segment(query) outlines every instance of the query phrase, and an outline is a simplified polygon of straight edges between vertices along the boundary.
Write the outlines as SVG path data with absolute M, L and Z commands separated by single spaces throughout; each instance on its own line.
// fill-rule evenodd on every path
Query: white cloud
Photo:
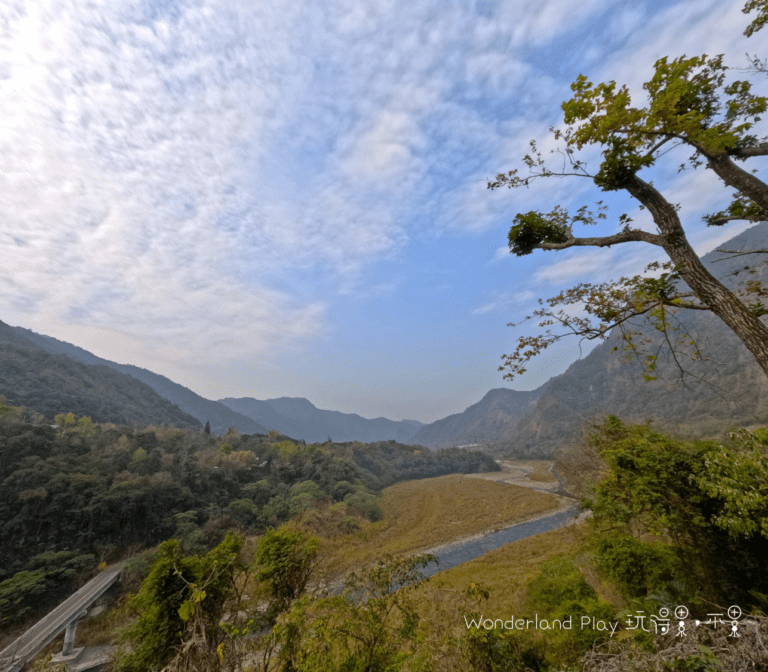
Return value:
M 490 303 L 483 306 L 477 308 L 471 311 L 471 314 L 475 315 L 479 315 L 487 313 L 493 310 L 497 307 L 497 303 Z
M 450 239 L 470 252 L 480 233 L 498 227 L 501 239 L 515 213 L 581 205 L 591 184 L 573 179 L 536 181 L 530 189 L 489 193 L 485 182 L 499 171 L 517 168 L 533 137 L 547 157 L 556 146 L 547 129 L 561 120 L 560 102 L 569 96 L 568 84 L 550 65 L 585 57 L 601 64 L 591 79 L 627 81 L 638 91 L 656 57 L 677 49 L 685 53 L 765 52 L 767 32 L 747 41 L 739 35 L 747 21 L 737 6 L 710 0 L 676 2 L 648 19 L 647 4 L 608 0 L 468 3 L 448 6 L 435 0 L 276 4 L 205 0 L 158 3 L 141 1 L 8 0 L 0 10 L 0 218 L 0 271 L 7 304 L 1 317 L 91 347 L 125 354 L 115 358 L 182 372 L 212 350 L 223 358 L 259 359 L 333 331 L 329 318 L 339 293 L 366 298 L 402 291 L 400 283 L 366 271 L 402 252 L 416 238 Z M 622 250 L 614 256 L 575 256 L 538 270 L 535 281 L 554 284 L 575 279 L 578 267 L 600 275 L 639 263 L 642 253 Z M 661 176 L 690 218 L 720 206 L 711 176 Z M 517 310 L 527 298 L 502 294 L 477 299 L 475 314 Z M 722 233 L 695 228 L 694 243 L 704 247 Z M 442 260 L 432 256 L 417 263 L 442 267 Z M 494 251 L 493 260 L 509 256 L 506 246 Z M 569 41 L 582 30 L 589 44 Z M 439 286 L 457 287 L 455 275 Z
M 380 114 L 370 129 L 363 133 L 354 132 L 347 158 L 342 162 L 342 169 L 351 179 L 376 183 L 380 185 L 402 177 L 414 159 L 410 146 L 412 140 L 418 142 L 418 128 L 411 117 L 401 112 L 384 111 Z

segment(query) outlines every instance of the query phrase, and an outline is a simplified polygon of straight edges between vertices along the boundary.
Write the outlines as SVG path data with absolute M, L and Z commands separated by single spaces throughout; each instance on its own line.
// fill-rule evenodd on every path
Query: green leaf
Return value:
M 180 618 L 184 621 L 188 621 L 194 613 L 194 605 L 192 601 L 185 601 L 178 610 Z

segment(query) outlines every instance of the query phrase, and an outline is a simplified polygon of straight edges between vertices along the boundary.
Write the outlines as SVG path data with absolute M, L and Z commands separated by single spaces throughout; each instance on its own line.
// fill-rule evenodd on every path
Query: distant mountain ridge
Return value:
M 106 367 L 141 382 L 162 398 L 176 405 L 188 419 L 179 421 L 188 424 L 190 416 L 202 424 L 209 420 L 212 432 L 223 435 L 231 426 L 246 434 L 265 434 L 273 428 L 297 440 L 320 443 L 330 437 L 336 442 L 357 441 L 368 443 L 385 440 L 407 443 L 423 424 L 413 420 L 393 421 L 385 418 L 367 419 L 357 415 L 319 409 L 305 398 L 281 398 L 262 401 L 250 398 L 216 401 L 208 400 L 166 377 L 133 365 L 120 364 L 101 358 L 78 346 L 20 327 L 11 327 L 0 322 L 0 340 L 17 343 L 24 343 L 50 355 L 63 356 L 88 367 Z M 20 399 L 9 391 L 7 398 Z M 40 405 L 43 401 L 39 398 L 36 403 Z
M 121 402 L 143 410 L 170 402 L 167 413 L 179 412 L 178 423 L 210 421 L 213 432 L 223 433 L 231 426 L 245 433 L 265 434 L 272 428 L 296 439 L 319 443 L 331 437 L 335 442 L 392 440 L 436 448 L 480 443 L 513 456 L 551 456 L 562 444 L 578 439 L 586 421 L 608 412 L 639 421 L 651 416 L 668 423 L 692 425 L 753 422 L 768 415 L 768 379 L 736 336 L 713 314 L 695 312 L 683 318 L 700 343 L 702 352 L 712 354 L 711 361 L 685 364 L 688 370 L 713 382 L 714 386 L 689 378 L 684 388 L 676 384 L 673 363 L 657 361 L 661 381 L 643 382 L 639 361 L 625 362 L 611 350 L 619 341 L 613 335 L 589 354 L 534 391 L 522 392 L 501 388 L 489 391 L 482 400 L 463 411 L 427 425 L 413 420 L 364 419 L 359 415 L 319 409 L 306 399 L 285 397 L 263 401 L 251 398 L 208 400 L 163 376 L 138 367 L 111 362 L 71 344 L 18 327 L 12 327 L 0 322 L 0 340 L 9 374 L 0 380 L 0 391 L 9 401 L 42 411 L 54 407 L 74 411 L 61 405 L 63 394 L 70 405 L 77 401 L 77 389 L 90 404 L 99 400 L 89 390 L 105 383 L 90 367 L 124 373 L 148 387 L 132 390 L 137 397 Z M 31 376 L 44 361 L 52 371 L 63 368 L 76 384 L 45 400 L 40 390 L 23 382 L 24 365 L 18 363 L 28 357 Z M 715 251 L 701 258 L 707 267 L 726 284 L 732 287 L 745 278 L 743 257 L 726 258 Z M 768 223 L 761 223 L 719 246 L 726 249 L 765 249 L 768 238 Z M 750 259 L 757 269 L 747 278 L 768 284 L 768 264 Z M 58 374 L 48 373 L 38 385 L 48 385 Z M 115 378 L 111 386 L 125 388 L 124 378 Z M 659 339 L 659 333 L 645 327 L 644 335 Z M 11 379 L 24 386 L 23 390 L 14 389 Z M 74 361 L 86 369 L 69 366 Z
M 452 415 L 420 428 L 412 438 L 414 443 L 436 448 L 460 445 L 485 444 L 495 441 L 513 431 L 516 425 L 525 415 L 533 410 L 536 401 L 541 394 L 540 390 L 530 391 L 517 391 L 504 388 L 496 388 L 488 392 L 481 401 L 467 408 L 464 412 Z
M 358 441 L 366 443 L 384 440 L 394 440 L 400 443 L 409 443 L 423 423 L 411 420 L 395 421 L 384 418 L 367 419 L 355 414 L 319 409 L 306 399 L 283 397 L 263 401 L 252 398 L 226 398 L 218 401 L 230 408 L 272 429 L 277 429 L 286 435 L 312 443 L 324 442 L 330 437 L 335 442 Z

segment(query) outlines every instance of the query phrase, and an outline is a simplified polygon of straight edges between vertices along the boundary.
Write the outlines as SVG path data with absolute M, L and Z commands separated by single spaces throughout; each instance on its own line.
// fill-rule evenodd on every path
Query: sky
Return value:
M 529 327 L 510 328 L 537 307 L 537 302 L 581 281 L 605 281 L 638 272 L 659 253 L 642 243 L 513 257 L 506 246 L 509 227 L 516 213 L 608 202 L 609 219 L 589 235 L 614 233 L 618 215 L 626 211 L 639 229 L 654 230 L 653 221 L 622 193 L 603 194 L 578 178 L 538 181 L 528 190 L 487 190 L 487 182 L 500 172 L 518 168 L 532 138 L 547 152 L 557 146 L 548 127 L 563 125 L 561 106 L 576 76 L 627 84 L 639 107 L 645 102 L 642 89 L 659 57 L 722 53 L 732 68 L 746 68 L 747 53 L 765 56 L 768 29 L 746 39 L 742 0 L 523 0 L 459 2 L 440 0 L 299 0 L 267 3 L 250 0 L 3 0 L 0 17 L 0 320 L 73 343 L 105 358 L 148 368 L 211 398 L 305 396 L 318 407 L 363 415 L 432 422 L 476 403 L 492 388 L 534 389 L 590 350 L 569 339 L 532 361 L 527 374 L 507 382 L 497 367 Z M 700 218 L 727 205 L 729 193 L 709 170 L 675 172 L 686 155 L 671 155 L 649 175 L 680 211 L 689 239 L 701 254 L 745 229 L 746 224 L 707 229 Z M 766 90 L 765 75 L 751 76 L 758 93 Z

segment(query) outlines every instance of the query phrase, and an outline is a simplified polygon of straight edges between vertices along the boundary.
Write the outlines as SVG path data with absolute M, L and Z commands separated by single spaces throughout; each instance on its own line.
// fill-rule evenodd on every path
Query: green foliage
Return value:
M 642 542 L 632 537 L 610 537 L 601 539 L 598 544 L 597 557 L 600 568 L 624 590 L 626 596 L 632 598 L 644 597 L 674 582 L 685 578 L 686 574 L 684 565 L 672 547 L 660 542 L 648 543 Z
M 260 523 L 260 512 L 258 507 L 249 499 L 235 500 L 229 503 L 226 510 L 227 514 L 230 518 L 239 528 L 244 529 L 255 527 Z
M 64 414 L 62 413 L 55 416 L 54 422 L 61 428 L 67 429 L 68 428 L 73 428 L 76 424 L 74 413 L 70 413 Z
M 491 629 L 471 628 L 462 641 L 462 654 L 472 670 L 480 670 L 484 672 L 519 672 L 530 670 L 545 670 L 549 668 L 546 658 L 546 645 L 542 640 L 536 639 L 525 633 Z
M 629 594 L 640 594 L 643 582 L 649 588 L 682 575 L 706 597 L 751 604 L 751 591 L 765 592 L 768 582 L 762 567 L 768 552 L 768 542 L 764 522 L 768 508 L 768 492 L 765 481 L 766 455 L 755 447 L 744 448 L 747 434 L 737 435 L 731 445 L 722 445 L 712 441 L 683 441 L 655 431 L 648 425 L 628 425 L 612 417 L 593 430 L 588 440 L 608 466 L 608 471 L 594 488 L 594 523 L 597 535 L 602 539 L 599 551 L 602 564 L 615 579 L 628 581 L 633 567 L 637 575 L 624 585 Z M 671 539 L 678 559 L 674 560 L 661 546 L 628 542 L 626 537 L 649 534 Z M 663 571 L 651 572 L 648 567 L 654 556 L 664 562 Z
M 694 476 L 695 484 L 708 496 L 720 502 L 721 507 L 713 517 L 713 523 L 736 539 L 758 534 L 768 540 L 768 451 L 765 447 L 768 431 L 764 428 L 752 434 L 743 429 L 730 435 L 734 443 L 730 448 L 720 446 L 705 457 L 704 468 Z
M 12 577 L 0 583 L 0 625 L 5 625 L 21 620 L 39 604 L 40 600 L 45 594 L 47 586 L 46 578 L 44 569 L 38 569 L 34 571 L 26 571 L 18 572 Z
M 334 486 L 332 491 L 333 497 L 335 501 L 339 502 L 343 501 L 347 494 L 351 494 L 355 492 L 355 488 L 352 484 L 347 481 L 338 481 Z
M 654 161 L 651 149 L 662 137 L 675 137 L 691 145 L 698 152 L 712 156 L 754 141 L 747 133 L 767 108 L 766 97 L 751 95 L 748 81 L 724 85 L 726 67 L 722 62 L 722 56 L 709 58 L 705 55 L 690 58 L 682 57 L 670 61 L 665 57 L 656 61 L 654 77 L 643 86 L 649 97 L 648 108 L 633 107 L 626 85 L 617 90 L 615 82 L 594 85 L 582 75 L 570 86 L 576 95 L 563 104 L 564 119 L 569 128 L 565 134 L 568 145 L 581 149 L 585 145 L 595 143 L 609 145 L 601 171 L 612 172 L 611 163 L 624 166 L 630 170 L 636 170 L 642 165 L 652 165 Z
M 134 463 L 138 463 L 141 462 L 147 458 L 147 451 L 142 448 L 137 448 L 133 453 L 131 461 Z
M 297 454 L 299 448 L 296 444 L 287 440 L 285 440 L 272 444 L 272 448 L 281 458 L 287 459 Z
M 581 654 L 606 637 L 605 632 L 589 628 L 580 628 L 580 620 L 583 615 L 602 620 L 615 619 L 614 609 L 610 604 L 599 598 L 571 558 L 561 556 L 552 558 L 543 564 L 538 575 L 529 582 L 527 587 L 526 606 L 529 612 L 538 614 L 540 619 L 545 616 L 549 619 L 567 619 L 570 615 L 574 624 L 571 629 L 554 630 L 545 633 L 546 643 L 546 659 L 556 665 L 574 662 Z
M 2 395 L 0 395 L 0 416 L 7 420 L 17 419 L 21 420 L 23 416 L 22 409 L 8 404 L 6 398 Z
M 747 28 L 744 33 L 748 38 L 763 28 L 768 20 L 768 2 L 765 0 L 748 0 L 742 10 L 743 13 L 749 13 L 757 8 L 758 12 L 758 15 Z
M 538 212 L 533 211 L 523 214 L 517 214 L 514 219 L 515 224 L 510 228 L 508 235 L 509 247 L 512 253 L 522 256 L 532 253 L 540 243 L 563 243 L 567 241 L 567 231 L 565 219 L 568 213 L 557 207 L 550 215 L 545 216 Z
M 284 610 L 287 605 L 302 594 L 314 569 L 319 546 L 317 538 L 308 536 L 300 530 L 284 526 L 278 530 L 270 529 L 260 538 L 255 559 L 256 577 L 269 585 L 274 604 L 272 611 L 273 615 Z
M 137 594 L 129 597 L 127 607 L 140 616 L 122 632 L 120 648 L 115 658 L 116 669 L 122 672 L 141 672 L 162 667 L 174 657 L 185 638 L 187 627 L 194 614 L 197 618 L 195 624 L 203 629 L 205 640 L 213 650 L 225 636 L 219 625 L 227 599 L 233 591 L 236 572 L 243 567 L 239 559 L 242 543 L 240 538 L 229 535 L 221 544 L 204 556 L 184 556 L 179 541 L 172 540 L 162 543 L 151 569 Z
M 289 611 L 277 621 L 274 635 L 281 646 L 280 657 L 285 668 L 301 672 L 329 672 L 341 670 L 352 672 L 380 672 L 404 669 L 412 661 L 421 637 L 419 625 L 420 619 L 411 595 L 422 578 L 420 568 L 429 563 L 430 557 L 396 558 L 388 556 L 367 569 L 349 577 L 344 595 L 320 599 L 304 598 L 294 603 Z
M 296 514 L 312 522 L 314 506 L 324 510 L 330 500 L 358 492 L 353 483 L 365 482 L 369 489 L 358 485 L 361 494 L 333 514 L 334 521 L 349 517 L 338 531 L 351 531 L 358 525 L 352 519 L 363 515 L 375 520 L 382 514 L 372 491 L 399 480 L 498 468 L 490 457 L 457 449 L 416 455 L 412 447 L 388 442 L 369 444 L 335 444 L 318 448 L 279 441 L 287 457 L 281 456 L 269 437 L 230 435 L 231 454 L 223 458 L 211 439 L 199 431 L 159 428 L 137 431 L 133 427 L 95 426 L 91 432 L 81 420 L 62 432 L 45 425 L 30 425 L 21 408 L 7 407 L 13 410 L 0 412 L 0 512 L 4 561 L 0 566 L 0 584 L 20 572 L 35 572 L 31 559 L 44 552 L 73 552 L 77 555 L 90 554 L 97 546 L 108 563 L 130 546 L 149 547 L 174 536 L 182 542 L 185 551 L 203 554 L 221 542 L 227 530 L 237 526 L 247 529 L 277 526 Z M 63 600 L 66 584 L 59 580 L 47 582 L 45 600 Z
M 95 564 L 93 555 L 79 554 L 73 551 L 65 550 L 60 552 L 49 551 L 34 556 L 28 564 L 29 570 L 18 572 L 10 578 L 0 582 L 0 625 L 6 625 L 21 621 L 29 615 L 52 603 L 51 597 L 60 591 L 74 589 L 76 579 L 94 568 Z
M 311 481 L 303 481 L 292 486 L 289 492 L 289 510 L 291 517 L 301 516 L 305 512 L 323 503 L 327 502 L 329 498 L 315 482 Z
M 88 436 L 95 431 L 95 426 L 90 417 L 84 416 L 78 419 L 77 424 L 77 428 L 79 432 L 82 436 Z
M 379 498 L 373 494 L 364 490 L 346 495 L 343 501 L 349 511 L 357 515 L 361 515 L 372 522 L 376 522 L 384 518 L 384 514 L 379 502 Z

